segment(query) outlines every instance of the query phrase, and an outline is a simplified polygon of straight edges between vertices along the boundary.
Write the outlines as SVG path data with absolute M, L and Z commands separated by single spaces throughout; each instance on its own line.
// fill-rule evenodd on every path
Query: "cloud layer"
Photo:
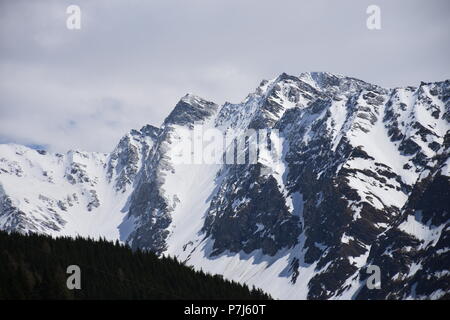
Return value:
M 416 85 L 421 81 L 436 81 L 450 78 L 450 43 L 449 2 L 445 0 L 417 1 L 328 1 L 186 0 L 122 1 L 118 0 L 24 1 L 0 1 L 0 142 L 46 145 L 51 150 L 64 151 L 71 149 L 108 152 L 123 134 L 132 128 L 138 128 L 147 123 L 158 125 L 187 91 L 219 103 L 240 101 L 264 79 L 272 78 L 283 72 L 297 74 L 307 71 L 329 71 L 352 76 L 387 87 Z M 66 28 L 66 7 L 71 4 L 80 5 L 82 13 L 82 30 L 72 31 Z M 366 8 L 370 3 L 381 6 L 382 30 L 371 31 L 366 28 Z

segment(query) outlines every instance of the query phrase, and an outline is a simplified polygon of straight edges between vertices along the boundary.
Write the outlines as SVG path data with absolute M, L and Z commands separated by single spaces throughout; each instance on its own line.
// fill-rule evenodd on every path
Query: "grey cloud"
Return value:
M 367 31 L 365 10 L 372 1 L 312 1 L 200 0 L 122 1 L 116 0 L 20 1 L 0 1 L 0 141 L 44 145 L 59 152 L 73 148 L 109 152 L 121 136 L 130 129 L 147 124 L 159 125 L 181 96 L 190 91 L 218 103 L 240 101 L 263 79 L 273 78 L 282 72 L 297 74 L 306 71 L 329 71 L 356 77 L 388 87 L 418 84 L 421 80 L 436 81 L 449 78 L 450 28 L 448 17 L 450 6 L 447 0 L 415 1 L 406 0 L 373 2 L 381 7 L 382 29 L 378 31 Z M 66 30 L 66 6 L 77 3 L 82 9 L 82 29 L 78 31 Z

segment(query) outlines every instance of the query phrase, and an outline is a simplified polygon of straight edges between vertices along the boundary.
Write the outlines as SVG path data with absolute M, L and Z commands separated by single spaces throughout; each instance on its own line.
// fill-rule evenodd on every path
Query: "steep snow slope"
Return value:
M 117 227 L 122 223 L 127 212 L 123 209 L 130 194 L 133 180 L 142 165 L 143 158 L 153 144 L 152 137 L 146 130 L 158 130 L 147 126 L 140 132 L 133 130 L 122 139 L 116 149 L 109 155 L 105 154 L 70 151 L 65 154 L 53 154 L 17 145 L 0 145 L 0 224 L 3 230 L 27 231 L 59 235 L 102 237 L 112 240 L 126 239 L 127 231 Z
M 66 155 L 49 154 L 14 145 L 0 145 L 0 227 L 7 230 L 30 231 L 61 235 L 105 236 L 109 239 L 119 239 L 134 247 L 176 256 L 194 267 L 263 288 L 277 298 L 340 299 L 377 298 L 441 298 L 449 295 L 449 198 L 450 81 L 422 84 L 418 87 L 386 89 L 356 79 L 328 73 L 304 73 L 297 77 L 285 74 L 264 82 L 241 103 L 220 106 L 193 95 L 183 97 L 159 129 L 149 126 L 128 133 L 110 155 L 70 151 Z M 268 145 L 257 153 L 257 163 L 207 163 L 190 148 L 202 148 L 208 145 L 196 131 L 200 127 L 203 132 L 213 128 L 228 138 L 238 138 L 254 130 L 263 130 L 261 136 L 250 136 L 243 149 L 237 151 L 236 160 L 250 157 L 251 143 L 262 141 Z M 371 263 L 380 266 L 383 277 L 381 290 L 368 290 L 365 285 L 366 269 Z M 234 149 L 233 139 L 226 139 L 224 150 Z

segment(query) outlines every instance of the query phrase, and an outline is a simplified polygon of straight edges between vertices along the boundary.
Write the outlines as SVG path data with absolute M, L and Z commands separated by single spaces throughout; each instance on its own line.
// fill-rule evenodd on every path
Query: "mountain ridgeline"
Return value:
M 240 103 L 219 105 L 190 94 L 183 97 L 159 128 L 148 125 L 139 130 L 131 130 L 110 154 L 71 151 L 61 154 L 33 150 L 19 145 L 0 145 L 0 229 L 24 233 L 33 232 L 57 236 L 78 236 L 119 240 L 133 248 L 173 256 L 186 264 L 229 279 L 261 288 L 276 298 L 295 299 L 444 299 L 450 297 L 450 80 L 421 84 L 417 87 L 387 89 L 354 78 L 322 72 L 311 72 L 295 76 L 283 74 L 270 81 L 265 80 Z M 180 149 L 194 142 L 191 134 L 197 125 L 226 133 L 260 129 L 277 130 L 281 152 L 259 154 L 257 163 L 232 164 L 228 163 L 180 163 L 175 160 Z M 366 285 L 369 266 L 378 266 L 381 273 L 381 289 L 369 289 Z

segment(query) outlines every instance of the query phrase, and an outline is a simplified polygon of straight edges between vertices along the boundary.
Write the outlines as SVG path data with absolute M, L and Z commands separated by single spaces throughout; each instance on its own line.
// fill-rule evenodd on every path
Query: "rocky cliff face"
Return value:
M 279 298 L 337 299 L 398 298 L 442 298 L 450 295 L 449 246 L 449 201 L 450 81 L 423 83 L 418 87 L 387 89 L 356 79 L 327 73 L 305 73 L 298 76 L 282 75 L 270 81 L 265 81 L 241 103 L 218 105 L 192 95 L 183 97 L 159 129 L 148 126 L 125 135 L 111 154 L 105 155 L 72 151 L 64 155 L 45 153 L 14 145 L 0 145 L 0 227 L 7 230 L 28 231 L 62 235 L 104 236 L 129 243 L 133 247 L 173 255 L 193 266 L 238 281 L 261 287 Z M 196 130 L 200 126 L 205 131 L 213 129 L 233 139 L 249 132 L 259 133 L 247 137 L 241 149 L 231 139 L 224 141 L 224 151 L 235 150 L 234 161 L 205 163 L 205 155 L 198 157 L 193 149 L 207 150 L 209 144 L 199 141 Z M 381 289 L 368 289 L 365 283 L 369 265 L 379 266 L 381 271 Z M 267 149 L 258 150 L 256 163 L 249 161 L 252 143 L 265 142 Z M 189 155 L 187 162 L 178 162 L 180 155 Z

